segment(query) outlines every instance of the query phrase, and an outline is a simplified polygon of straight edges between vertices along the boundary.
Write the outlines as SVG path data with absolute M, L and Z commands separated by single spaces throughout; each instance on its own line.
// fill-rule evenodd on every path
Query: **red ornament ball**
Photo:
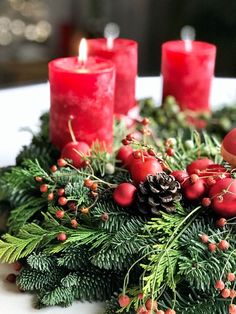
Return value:
M 207 158 L 201 158 L 194 161 L 190 164 L 187 166 L 187 170 L 188 174 L 198 174 L 199 176 L 199 171 L 201 171 L 207 169 L 209 165 L 213 164 L 213 161 Z
M 125 207 L 131 205 L 134 199 L 136 188 L 133 184 L 129 183 L 122 183 L 118 185 L 114 191 L 113 196 L 114 199 L 117 204 Z
M 131 300 L 130 299 L 127 295 L 120 295 L 118 299 L 118 304 L 119 302 L 120 307 L 127 307 L 130 303 Z
M 236 216 L 236 179 L 226 178 L 225 179 L 219 180 L 216 184 L 211 187 L 209 192 L 209 196 L 212 200 L 212 202 L 211 206 L 214 211 L 222 217 L 222 216 L 227 218 L 234 217 Z
M 128 159 L 132 153 L 133 152 L 133 148 L 130 146 L 122 146 L 119 150 L 116 157 L 117 160 L 121 161 L 121 162 L 123 166 L 127 166 L 128 164 Z
M 131 176 L 133 180 L 136 184 L 138 184 L 145 181 L 148 175 L 155 175 L 160 172 L 162 172 L 162 168 L 160 163 L 154 158 L 152 157 L 148 157 L 144 156 L 144 158 L 138 159 L 135 160 L 137 161 L 133 163 L 130 168 Z
M 224 160 L 227 161 L 234 169 L 236 166 L 236 128 L 234 128 L 225 136 L 222 142 L 221 149 L 221 154 Z
M 186 180 L 183 185 L 184 196 L 190 201 L 195 201 L 201 199 L 206 193 L 208 189 L 206 182 L 202 179 L 200 179 L 193 183 L 189 180 Z
M 83 158 L 83 156 L 89 156 L 90 152 L 90 148 L 86 143 L 81 141 L 82 142 L 70 142 L 66 144 L 63 148 L 61 153 L 61 157 L 64 159 L 68 159 L 72 160 L 73 164 L 76 168 L 80 168 L 84 167 Z

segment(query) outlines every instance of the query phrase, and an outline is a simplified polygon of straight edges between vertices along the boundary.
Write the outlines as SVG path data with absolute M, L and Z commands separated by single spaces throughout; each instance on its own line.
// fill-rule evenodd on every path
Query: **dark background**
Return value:
M 120 37 L 136 39 L 139 43 L 139 75 L 160 75 L 161 45 L 165 41 L 179 38 L 180 30 L 184 25 L 192 25 L 196 30 L 196 39 L 210 42 L 217 45 L 216 76 L 236 77 L 236 0 L 230 0 L 134 0 L 0 0 L 0 87 L 19 84 L 42 81 L 47 79 L 47 62 L 55 57 L 73 55 L 77 54 L 78 44 L 82 36 L 88 37 L 99 37 L 103 35 L 104 26 L 110 21 L 119 24 L 121 32 Z

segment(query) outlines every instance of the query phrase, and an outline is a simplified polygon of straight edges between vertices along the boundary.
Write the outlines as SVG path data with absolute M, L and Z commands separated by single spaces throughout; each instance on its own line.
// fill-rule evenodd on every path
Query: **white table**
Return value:
M 49 109 L 49 86 L 46 82 L 45 84 L 34 85 L 10 89 L 0 90 L 0 167 L 15 163 L 15 158 L 22 146 L 29 144 L 31 138 L 31 134 L 26 132 L 20 132 L 19 130 L 24 127 L 28 127 L 37 132 L 38 119 L 41 114 Z M 103 312 L 103 307 L 101 303 L 97 304 L 93 304 L 76 302 L 70 307 L 66 309 L 57 307 L 38 310 L 33 309 L 32 304 L 32 297 L 28 294 L 23 294 L 18 292 L 15 286 L 5 282 L 6 273 L 13 272 L 9 265 L 0 265 L 0 300 L 1 308 L 0 312 L 4 314 L 34 314 L 32 313 L 44 314 L 48 313 L 53 314 L 99 314 Z M 236 103 L 236 79 L 226 79 L 216 78 L 213 83 L 211 102 L 214 108 L 224 104 Z M 161 81 L 159 77 L 147 77 L 137 79 L 137 98 L 154 97 L 157 102 L 160 102 L 161 94 Z

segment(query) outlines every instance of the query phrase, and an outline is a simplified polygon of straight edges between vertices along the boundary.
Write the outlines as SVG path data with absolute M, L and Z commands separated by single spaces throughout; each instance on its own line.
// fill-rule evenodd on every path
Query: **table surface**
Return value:
M 10 165 L 15 163 L 15 158 L 23 145 L 28 145 L 32 137 L 31 133 L 21 130 L 26 127 L 36 132 L 38 128 L 38 120 L 40 115 L 49 109 L 50 100 L 49 99 L 49 83 L 33 85 L 11 89 L 6 89 L 0 90 L 0 108 L 1 112 L 0 117 L 0 167 Z M 6 314 L 31 314 L 35 313 L 44 314 L 48 313 L 53 314 L 79 314 L 77 313 L 99 314 L 103 312 L 103 307 L 101 303 L 93 304 L 76 302 L 70 307 L 66 309 L 57 307 L 43 309 L 39 311 L 32 308 L 32 296 L 28 294 L 18 292 L 15 286 L 4 281 L 6 274 L 13 271 L 9 265 L 0 265 L 0 303 L 2 308 L 1 313 Z M 236 103 L 236 79 L 224 78 L 215 78 L 213 82 L 211 98 L 211 103 L 213 108 L 218 108 L 223 105 Z M 137 99 L 147 97 L 153 97 L 159 104 L 161 99 L 161 77 L 145 77 L 137 79 Z

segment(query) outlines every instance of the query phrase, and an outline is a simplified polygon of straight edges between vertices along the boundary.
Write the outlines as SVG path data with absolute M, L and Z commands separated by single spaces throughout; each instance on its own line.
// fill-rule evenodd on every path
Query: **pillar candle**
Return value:
M 213 45 L 205 42 L 193 41 L 190 43 L 179 40 L 177 41 L 171 41 L 167 42 L 162 45 L 162 56 L 161 71 L 163 78 L 163 100 L 166 96 L 170 95 L 174 96 L 179 104 L 182 110 L 189 110 L 197 112 L 210 112 L 210 101 L 209 103 L 211 85 L 214 74 L 216 51 L 216 47 Z
M 113 137 L 113 120 L 115 77 L 115 70 L 114 65 L 110 61 L 95 57 L 91 57 L 87 59 L 86 63 L 81 64 L 77 57 L 55 59 L 49 63 L 49 76 L 51 96 L 50 121 L 50 136 L 52 143 L 60 149 L 64 148 L 64 145 L 72 140 L 69 132 L 68 121 L 72 116 L 72 127 L 76 140 L 85 142 L 91 146 L 97 140 L 110 151 L 112 149 Z
M 116 78 L 115 97 L 114 112 L 117 114 L 121 114 L 126 115 L 130 109 L 131 109 L 136 105 L 135 94 L 135 87 L 137 72 L 137 42 L 132 40 L 118 38 L 114 40 L 113 44 L 110 48 L 107 44 L 107 39 L 103 38 L 93 39 L 88 40 L 88 51 L 89 55 L 93 56 L 97 56 L 111 60 L 115 64 L 116 68 Z

